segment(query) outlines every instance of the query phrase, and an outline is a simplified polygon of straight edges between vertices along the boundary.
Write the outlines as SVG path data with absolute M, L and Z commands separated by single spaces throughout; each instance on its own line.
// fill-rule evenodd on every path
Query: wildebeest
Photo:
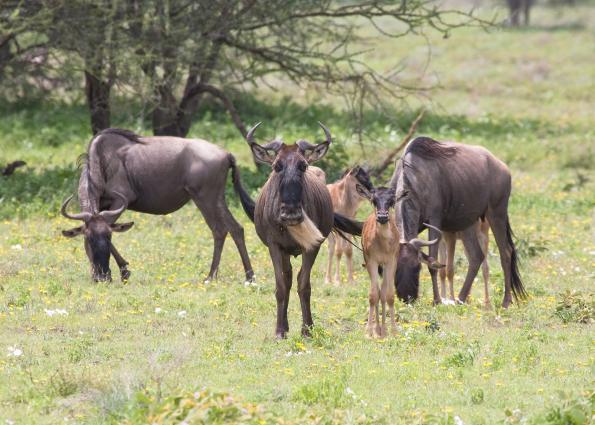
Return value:
M 399 236 L 394 215 L 390 215 L 390 211 L 395 207 L 395 193 L 393 188 L 380 187 L 370 190 L 357 183 L 356 188 L 360 194 L 371 202 L 375 210 L 364 223 L 362 233 L 362 246 L 365 263 L 370 278 L 369 301 L 369 310 L 367 330 L 369 336 L 377 336 L 382 337 L 386 336 L 386 304 L 388 304 L 391 321 L 391 328 L 393 333 L 397 332 L 394 308 L 395 287 L 393 279 L 395 274 L 397 258 L 399 247 Z M 382 267 L 382 283 L 381 288 L 378 287 L 379 273 L 379 267 Z M 380 299 L 382 309 L 382 321 L 379 320 L 378 305 Z M 375 319 L 376 326 L 374 326 L 374 315 Z
M 245 244 L 243 229 L 230 213 L 225 201 L 225 187 L 228 171 L 231 167 L 234 185 L 239 177 L 234 157 L 223 149 L 204 140 L 172 137 L 141 137 L 130 131 L 119 129 L 106 129 L 97 134 L 90 142 L 82 167 L 78 190 L 81 212 L 73 215 L 67 213 L 66 208 L 70 198 L 62 205 L 62 213 L 65 217 L 83 221 L 81 226 L 62 232 L 67 237 L 84 235 L 85 249 L 92 266 L 92 276 L 94 280 L 112 280 L 109 266 L 110 252 L 114 257 L 121 271 L 122 280 L 129 277 L 128 264 L 120 255 L 111 242 L 111 231 L 124 231 L 132 227 L 133 223 L 114 224 L 125 208 L 151 214 L 168 214 L 179 209 L 192 199 L 202 214 L 213 235 L 214 247 L 208 280 L 216 277 L 226 233 L 230 232 L 242 259 L 247 281 L 253 279 L 254 275 Z
M 361 202 L 364 198 L 359 195 L 356 189 L 356 184 L 360 184 L 369 190 L 373 189 L 368 173 L 361 166 L 356 166 L 347 170 L 340 179 L 333 183 L 327 185 L 331 198 L 334 211 L 348 218 L 353 219 Z M 331 233 L 328 237 L 327 241 L 329 250 L 328 255 L 328 262 L 325 280 L 326 283 L 330 283 L 332 278 L 333 260 L 336 260 L 336 269 L 334 277 L 334 281 L 337 285 L 340 281 L 340 266 L 342 255 L 345 254 L 348 273 L 348 283 L 353 283 L 353 271 L 352 246 L 349 235 L 346 240 Z
M 453 282 L 454 276 L 454 258 L 456 243 L 457 240 L 462 240 L 463 236 L 462 232 L 451 233 L 449 232 L 443 232 L 443 238 L 439 246 L 438 261 L 445 264 L 445 267 L 440 269 L 439 275 L 441 286 L 441 295 L 443 299 L 447 298 L 445 281 L 448 277 L 449 287 L 449 297 L 451 301 L 455 301 Z M 489 308 L 491 305 L 489 297 L 489 266 L 487 257 L 489 240 L 489 224 L 487 220 L 479 220 L 474 226 L 476 230 L 478 240 L 485 257 L 482 263 L 482 271 L 484 283 L 484 307 Z M 466 247 L 464 255 L 468 256 Z
M 439 142 L 427 137 L 418 137 L 408 144 L 391 180 L 391 186 L 396 188 L 397 202 L 396 206 L 397 226 L 401 240 L 396 275 L 397 293 L 400 298 L 409 301 L 418 298 L 420 262 L 422 245 L 430 245 L 430 256 L 433 260 L 437 255 L 439 236 L 439 230 L 429 228 L 430 238 L 435 237 L 435 241 L 423 242 L 418 239 L 411 243 L 422 229 L 422 223 L 426 222 L 448 232 L 462 232 L 462 237 L 468 251 L 469 267 L 464 284 L 459 294 L 459 301 L 465 302 L 470 291 L 471 285 L 484 258 L 474 225 L 481 218 L 487 218 L 497 243 L 505 279 L 505 287 L 502 307 L 507 308 L 512 301 L 512 294 L 517 299 L 527 297 L 517 266 L 517 256 L 507 210 L 511 187 L 511 175 L 506 165 L 483 147 L 465 145 L 452 142 Z M 430 268 L 435 303 L 441 302 L 437 281 L 436 270 Z
M 311 144 L 303 139 L 288 145 L 276 139 L 262 146 L 255 142 L 254 133 L 260 122 L 249 131 L 246 137 L 256 162 L 272 166 L 272 171 L 255 204 L 239 184 L 240 197 L 244 210 L 255 224 L 256 232 L 261 240 L 268 248 L 274 268 L 276 288 L 275 293 L 277 304 L 276 336 L 284 339 L 289 329 L 287 312 L 292 281 L 292 267 L 290 261 L 290 256 L 302 255 L 302 266 L 297 277 L 299 294 L 303 321 L 301 331 L 303 335 L 308 335 L 313 324 L 310 305 L 311 290 L 310 273 L 322 243 L 334 226 L 354 234 L 361 234 L 361 226 L 347 219 L 333 213 L 331 198 L 324 181 L 317 172 L 311 170 L 310 164 L 322 158 L 327 152 L 331 142 L 331 133 L 320 123 L 325 135 L 325 141 L 317 144 Z

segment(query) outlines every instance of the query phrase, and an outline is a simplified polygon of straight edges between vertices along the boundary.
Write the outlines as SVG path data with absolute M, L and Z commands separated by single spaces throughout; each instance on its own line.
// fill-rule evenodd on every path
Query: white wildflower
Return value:
M 8 356 L 11 357 L 19 357 L 23 355 L 23 351 L 17 347 L 15 346 L 9 346 L 8 349 L 9 353 Z
M 187 314 L 188 313 L 184 310 L 182 310 L 177 313 L 179 318 L 185 318 Z
M 14 244 L 16 245 L 12 245 L 11 248 L 13 250 L 19 250 L 19 251 L 23 249 L 21 245 L 22 244 Z
M 458 416 L 454 416 L 454 421 L 456 425 L 464 425 L 464 423 L 462 419 Z
M 156 307 L 154 311 L 155 314 L 160 314 L 162 311 L 163 310 L 159 307 Z

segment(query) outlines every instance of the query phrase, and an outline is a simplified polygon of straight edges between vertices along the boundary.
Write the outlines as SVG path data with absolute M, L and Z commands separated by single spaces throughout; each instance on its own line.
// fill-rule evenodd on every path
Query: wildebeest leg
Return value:
M 285 338 L 289 329 L 287 315 L 287 311 L 291 286 L 291 267 L 289 255 L 283 253 L 277 246 L 273 245 L 268 248 L 273 265 L 275 274 L 275 294 L 277 305 L 276 330 L 276 337 L 280 339 Z
M 386 289 L 386 301 L 388 305 L 389 312 L 391 319 L 391 334 L 397 334 L 396 318 L 394 306 L 395 300 L 395 292 L 394 277 L 396 269 L 396 257 L 393 262 L 386 264 L 386 270 L 383 274 L 383 285 Z
M 310 331 L 313 325 L 310 302 L 311 292 L 311 286 L 310 277 L 311 271 L 319 250 L 319 247 L 302 254 L 302 265 L 298 274 L 298 294 L 299 294 L 303 320 L 302 327 L 302 335 L 306 336 L 310 336 Z
M 430 273 L 432 281 L 433 293 L 433 305 L 441 304 L 442 300 L 440 296 L 437 279 L 437 270 L 429 265 L 428 264 L 428 269 Z M 438 244 L 434 244 L 429 247 L 429 256 L 436 259 L 438 255 Z M 429 236 L 430 240 L 436 239 L 440 237 L 439 232 L 429 227 Z M 432 224 L 432 222 L 429 223 Z
M 353 284 L 353 252 L 351 244 L 349 242 L 345 241 L 345 245 L 346 249 L 345 251 L 346 259 L 348 274 L 348 282 L 349 284 Z
M 335 252 L 336 239 L 335 235 L 331 232 L 327 238 L 328 248 L 328 258 L 327 269 L 325 279 L 325 283 L 330 284 L 332 277 L 332 266 L 334 258 Z
M 221 217 L 226 225 L 227 229 L 231 235 L 234 242 L 239 252 L 243 265 L 247 282 L 254 282 L 254 274 L 246 247 L 243 227 L 235 220 L 224 201 L 220 202 L 219 209 L 223 215 Z
M 482 263 L 482 272 L 484 284 L 484 308 L 491 308 L 491 304 L 489 296 L 489 273 L 488 254 L 489 234 L 483 232 L 479 232 L 478 235 L 479 242 L 485 257 Z
M 446 273 L 449 285 L 449 289 L 450 299 L 454 301 L 455 297 L 454 292 L 454 258 L 456 246 L 456 234 L 451 234 L 446 237 L 447 254 L 446 263 Z
M 186 188 L 192 199 L 197 207 L 201 212 L 212 233 L 214 241 L 212 261 L 208 276 L 205 280 L 205 284 L 214 279 L 216 279 L 222 251 L 227 233 L 227 227 L 225 223 L 221 218 L 223 212 L 219 202 L 215 202 L 207 196 L 203 196 L 198 192 L 191 188 Z
M 126 281 L 130 278 L 131 274 L 127 267 L 129 263 L 121 256 L 111 241 L 110 243 L 110 250 L 111 254 L 114 258 L 119 268 L 122 281 Z M 110 201 L 104 200 L 100 200 L 100 209 L 104 210 L 102 203 L 102 201 L 110 203 L 105 209 L 110 210 L 115 210 L 120 209 L 124 202 L 119 196 L 117 199 Z M 126 191 L 126 195 L 121 195 L 126 197 L 128 205 L 135 199 L 130 195 L 129 191 Z M 109 219 L 107 223 L 111 224 L 115 223 L 119 216 L 114 216 Z
M 343 240 L 339 238 L 337 238 L 336 245 L 336 269 L 334 278 L 334 282 L 336 285 L 340 284 L 340 268 L 341 260 L 343 252 Z
M 120 270 L 121 276 L 122 281 L 128 280 L 131 274 L 127 267 L 129 263 L 121 256 L 111 241 L 110 243 L 110 251 L 116 262 Z
M 484 259 L 484 254 L 478 240 L 475 226 L 471 226 L 462 232 L 462 239 L 467 255 L 468 262 L 469 264 L 465 281 L 459 294 L 458 301 L 465 303 L 471 290 L 472 284 L 476 276 L 480 266 Z
M 366 260 L 366 267 L 370 276 L 369 299 L 369 311 L 367 329 L 368 336 L 373 337 L 381 334 L 378 312 L 378 303 L 380 298 L 378 280 L 379 280 L 378 267 L 378 263 L 370 259 Z M 374 326 L 374 314 L 376 317 L 376 326 Z
M 439 270 L 439 274 L 441 290 L 441 297 L 444 298 L 446 297 L 446 267 L 444 267 Z M 443 264 L 446 264 L 447 251 L 446 250 L 446 243 L 443 239 L 439 244 L 438 261 Z
M 502 308 L 508 308 L 512 301 L 511 282 L 512 252 L 512 248 L 509 244 L 507 238 L 507 213 L 496 213 L 489 209 L 488 208 L 487 218 L 489 222 L 497 244 L 499 252 L 501 264 L 504 274 L 505 281 L 504 296 L 502 304 Z

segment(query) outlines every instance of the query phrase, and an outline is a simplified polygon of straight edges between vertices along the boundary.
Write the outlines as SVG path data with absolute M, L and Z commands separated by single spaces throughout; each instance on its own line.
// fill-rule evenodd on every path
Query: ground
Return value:
M 301 338 L 299 301 L 294 288 L 289 309 L 290 337 L 282 342 L 274 339 L 275 306 L 272 268 L 267 252 L 229 190 L 233 213 L 243 224 L 257 279 L 256 286 L 244 287 L 240 259 L 230 239 L 226 243 L 218 282 L 202 284 L 210 263 L 212 240 L 203 219 L 192 205 L 163 218 L 127 212 L 122 219 L 136 222 L 131 231 L 114 236 L 115 244 L 130 263 L 133 278 L 127 283 L 91 284 L 82 241 L 63 238 L 59 231 L 74 224 L 58 215 L 60 201 L 76 189 L 76 158 L 89 138 L 85 107 L 56 102 L 5 105 L 0 116 L 0 164 L 23 158 L 29 166 L 0 181 L 0 420 L 4 423 L 173 423 L 188 414 L 213 422 L 274 423 L 284 418 L 287 423 L 440 423 L 447 424 L 538 423 L 580 424 L 592 422 L 594 381 L 593 284 L 595 277 L 594 207 L 595 203 L 595 105 L 594 6 L 535 9 L 534 26 L 524 30 L 460 28 L 446 40 L 429 33 L 433 56 L 422 82 L 441 86 L 432 93 L 431 109 L 417 133 L 486 146 L 511 166 L 513 181 L 510 214 L 522 262 L 521 271 L 530 299 L 507 310 L 500 309 L 503 279 L 494 242 L 490 245 L 491 287 L 494 310 L 481 309 L 481 281 L 477 279 L 469 305 L 432 307 L 430 277 L 423 271 L 420 301 L 413 306 L 398 305 L 400 334 L 380 341 L 365 338 L 368 278 L 357 253 L 355 285 L 325 286 L 326 246 L 322 250 L 314 269 L 312 302 L 315 324 L 312 338 Z M 315 135 L 315 120 L 322 116 L 352 160 L 375 161 L 399 141 L 416 113 L 405 111 L 383 121 L 369 123 L 365 136 L 381 142 L 363 153 L 349 131 L 349 115 L 324 105 L 302 108 L 305 100 L 321 103 L 313 93 L 275 100 L 271 110 L 249 112 L 250 121 L 265 115 L 271 127 L 288 139 Z M 381 68 L 401 59 L 409 67 L 405 77 L 411 78 L 424 68 L 428 47 L 421 38 L 365 42 L 381 47 L 367 56 L 368 63 Z M 235 153 L 246 174 L 252 167 L 247 147 L 223 114 L 206 114 L 191 133 L 218 142 Z M 459 250 L 456 286 L 460 288 L 465 262 Z M 139 129 L 124 116 L 121 125 Z

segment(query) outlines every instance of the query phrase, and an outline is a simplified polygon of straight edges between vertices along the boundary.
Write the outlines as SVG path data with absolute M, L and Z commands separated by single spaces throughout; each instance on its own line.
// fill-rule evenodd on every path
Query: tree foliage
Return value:
M 46 56 L 37 66 L 47 80 L 58 75 L 71 84 L 84 75 L 86 99 L 90 109 L 92 128 L 95 132 L 110 125 L 110 98 L 115 90 L 142 98 L 150 114 L 154 133 L 183 136 L 187 134 L 198 109 L 207 96 L 218 99 L 229 112 L 239 131 L 245 134 L 246 130 L 233 101 L 233 93 L 266 85 L 276 88 L 283 84 L 316 85 L 322 93 L 338 93 L 346 97 L 355 109 L 367 101 L 380 104 L 383 99 L 402 96 L 412 89 L 399 84 L 398 71 L 380 73 L 359 60 L 358 52 L 352 49 L 359 37 L 358 26 L 364 21 L 370 21 L 381 34 L 395 38 L 432 28 L 447 35 L 455 27 L 482 23 L 470 14 L 441 10 L 430 0 L 378 0 L 338 2 L 326 0 L 45 0 L 4 1 L 0 7 L 0 76 L 9 65 L 15 70 L 19 61 L 26 60 L 28 52 L 42 50 Z M 26 76 L 31 76 L 30 69 L 20 65 Z

